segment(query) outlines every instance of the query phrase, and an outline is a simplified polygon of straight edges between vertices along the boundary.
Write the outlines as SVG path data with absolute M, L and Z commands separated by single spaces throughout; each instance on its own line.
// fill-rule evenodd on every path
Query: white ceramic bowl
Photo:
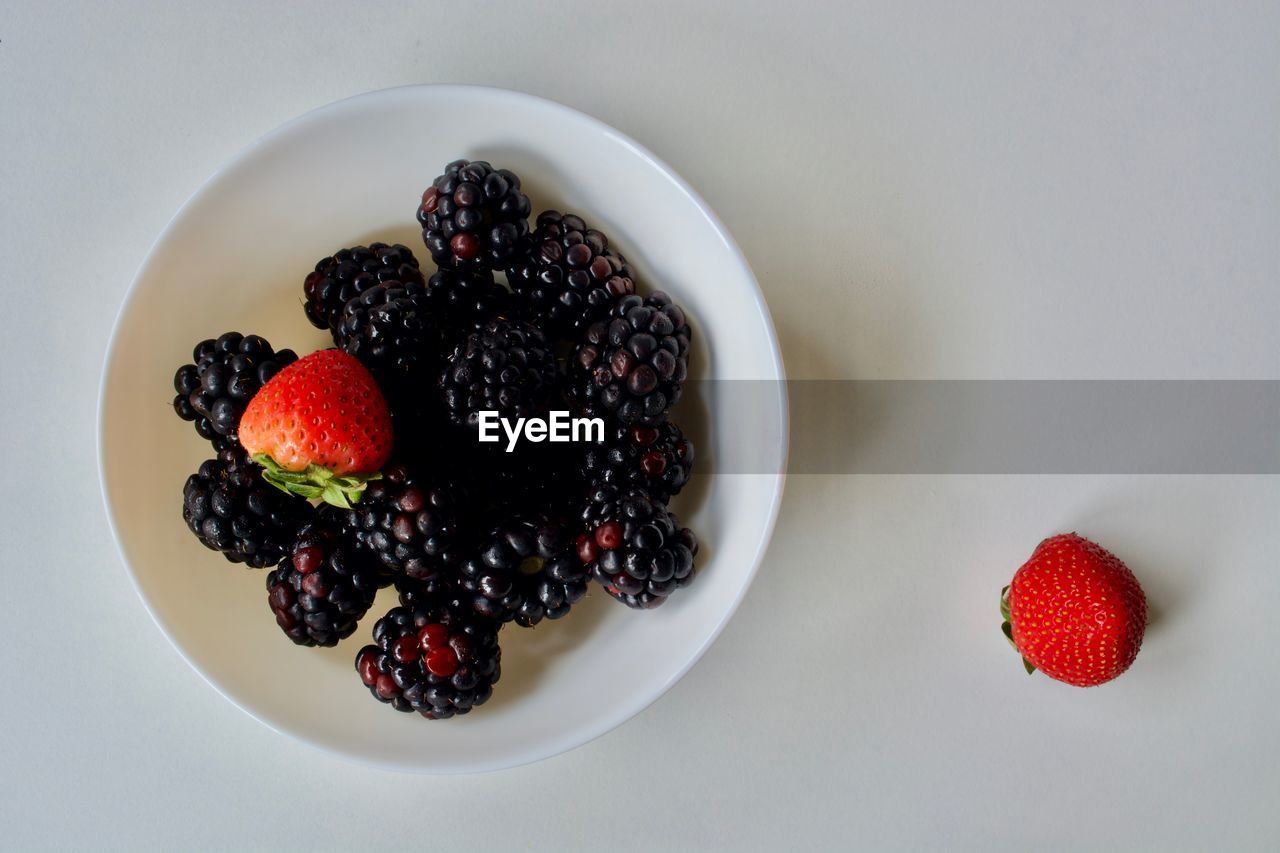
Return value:
M 394 596 L 385 590 L 355 635 L 335 649 L 296 648 L 281 635 L 266 605 L 263 572 L 230 565 L 195 541 L 180 518 L 180 488 L 210 450 L 169 408 L 172 374 L 198 340 L 232 329 L 262 334 L 275 345 L 305 352 L 328 345 L 325 335 L 308 325 L 299 304 L 302 278 L 318 259 L 342 247 L 379 240 L 404 243 L 429 264 L 414 216 L 420 193 L 448 160 L 484 158 L 520 173 L 536 210 L 553 207 L 575 211 L 606 232 L 635 265 L 646 288 L 665 288 L 687 308 L 695 333 L 692 375 L 705 379 L 782 380 L 783 372 L 775 333 L 760 291 L 743 257 L 714 214 L 679 177 L 635 142 L 590 117 L 548 101 L 508 91 L 466 86 L 414 86 L 370 93 L 328 105 L 289 122 L 250 146 L 210 178 L 173 218 L 144 262 L 117 319 L 104 370 L 100 406 L 99 454 L 105 502 L 118 546 L 144 604 L 181 655 L 220 693 L 270 727 L 347 758 L 396 769 L 441 772 L 488 770 L 530 762 L 583 744 L 625 721 L 657 698 L 692 666 L 729 620 L 760 563 L 778 511 L 783 481 L 781 470 L 715 473 L 759 467 L 726 461 L 734 430 L 744 430 L 784 459 L 788 418 L 780 380 L 772 404 L 732 413 L 712 381 L 693 389 L 680 417 L 699 446 L 698 476 L 674 506 L 703 542 L 697 581 L 655 612 L 632 612 L 595 589 L 568 617 L 527 630 L 511 626 L 503 632 L 503 675 L 490 702 L 464 718 L 432 723 L 375 702 L 354 673 L 352 658 Z

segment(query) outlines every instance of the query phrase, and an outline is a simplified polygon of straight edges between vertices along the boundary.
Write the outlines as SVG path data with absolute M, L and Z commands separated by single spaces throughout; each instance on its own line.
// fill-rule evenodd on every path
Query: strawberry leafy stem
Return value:
M 1001 629 L 1011 646 L 1018 652 L 1016 644 L 1013 639 L 1011 624 L 1011 611 L 1008 598 L 1010 586 L 1006 585 L 1001 591 L 1000 610 L 1002 621 Z M 1022 660 L 1027 674 L 1033 674 L 1037 668 L 1023 655 Z
M 266 453 L 253 455 L 253 460 L 263 467 L 263 477 L 268 483 L 286 493 L 299 496 L 309 500 L 319 500 L 340 508 L 349 509 L 360 500 L 369 481 L 380 479 L 381 473 L 349 475 L 336 475 L 331 469 L 313 464 L 302 471 L 290 471 L 281 467 Z

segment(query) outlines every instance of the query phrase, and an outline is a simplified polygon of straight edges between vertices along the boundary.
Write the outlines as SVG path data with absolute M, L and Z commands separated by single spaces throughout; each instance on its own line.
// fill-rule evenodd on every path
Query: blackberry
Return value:
M 441 269 L 431 276 L 427 284 L 427 298 L 432 310 L 445 329 L 453 331 L 458 340 L 500 315 L 508 313 L 511 307 L 511 294 L 486 270 L 461 270 Z
M 662 291 L 646 296 L 633 295 L 622 298 L 611 310 L 608 317 L 589 326 L 574 353 L 571 366 L 576 378 L 570 387 L 575 403 L 590 416 L 611 416 L 624 425 L 634 424 L 657 425 L 665 420 L 669 408 L 679 401 L 686 372 L 691 333 L 682 310 Z
M 340 323 L 342 311 L 347 302 L 380 282 L 423 283 L 424 279 L 417 260 L 407 247 L 376 242 L 367 247 L 359 246 L 340 250 L 318 262 L 314 270 L 304 278 L 304 310 L 309 321 L 318 328 L 334 331 Z
M 373 628 L 373 644 L 364 646 L 356 655 L 355 668 L 374 697 L 402 712 L 415 711 L 429 719 L 444 719 L 465 713 L 489 700 L 501 671 L 497 624 L 474 613 L 448 594 L 421 595 L 412 607 L 393 607 Z
M 187 478 L 183 491 L 183 517 L 190 529 L 206 547 L 221 552 L 229 561 L 259 568 L 277 564 L 290 547 L 299 528 L 314 516 L 315 511 L 311 504 L 301 498 L 281 492 L 263 479 L 261 467 L 251 461 L 241 448 L 223 450 L 216 458 L 205 461 L 196 473 Z
M 607 237 L 601 232 L 587 227 L 581 217 L 552 210 L 541 213 L 527 242 L 527 247 L 507 269 L 508 282 L 524 314 L 551 336 L 574 336 L 592 322 L 603 318 L 618 299 L 636 292 L 636 277 L 624 257 L 609 248 Z
M 240 419 L 248 403 L 261 387 L 283 368 L 297 360 L 297 354 L 288 349 L 277 352 L 260 336 L 228 332 L 215 339 L 203 340 L 193 351 L 193 363 L 180 366 L 174 377 L 175 397 L 173 403 L 175 411 L 182 420 L 194 421 L 198 434 L 211 441 L 219 451 L 238 445 L 237 431 Z
M 495 170 L 488 162 L 457 160 L 446 166 L 445 170 L 423 194 L 416 217 L 423 228 L 423 239 L 435 262 L 442 268 L 503 270 L 528 232 L 528 220 L 531 210 L 529 199 L 520 191 L 521 181 L 515 174 L 505 169 Z
M 587 571 L 575 552 L 574 543 L 569 531 L 560 524 L 545 517 L 524 518 L 514 517 L 493 528 L 474 554 L 460 564 L 460 583 L 463 590 L 471 595 L 471 602 L 480 615 L 503 622 L 512 620 L 524 627 L 536 625 L 542 618 L 557 619 L 568 613 L 571 606 L 586 594 Z
M 677 519 L 663 505 L 637 489 L 622 491 L 612 486 L 604 486 L 594 490 L 582 515 L 588 530 L 576 539 L 577 554 L 592 576 L 613 597 L 633 608 L 652 608 L 661 605 L 672 592 L 691 583 L 694 577 L 693 562 L 699 546 L 691 530 L 680 527 Z
M 333 646 L 353 633 L 359 621 L 372 605 L 379 587 L 380 569 L 370 556 L 351 547 L 344 538 L 339 523 L 323 514 L 300 530 L 289 555 L 267 576 L 268 601 L 280 627 L 295 644 L 309 646 Z
M 360 501 L 345 513 L 344 524 L 360 548 L 377 558 L 389 579 L 403 577 L 424 582 L 434 582 L 440 579 L 449 565 L 456 562 L 455 552 L 459 536 L 457 516 L 450 489 L 432 484 L 403 463 L 395 463 L 384 469 L 382 478 L 369 483 Z
M 622 488 L 641 488 L 657 501 L 666 502 L 683 488 L 690 476 L 694 459 L 694 446 L 673 422 L 668 421 L 656 427 L 637 425 L 607 427 L 604 443 L 589 445 L 582 453 L 579 470 L 584 480 L 591 485 L 612 485 Z
M 494 410 L 503 418 L 527 417 L 545 412 L 556 387 L 557 371 L 556 360 L 541 331 L 526 322 L 499 318 L 468 336 L 449 357 L 439 382 L 448 417 L 455 424 L 478 429 L 478 413 L 482 410 Z
M 377 379 L 381 387 L 395 399 L 424 393 L 431 385 L 440 368 L 441 335 L 428 303 L 426 284 L 419 282 L 388 282 L 369 288 L 346 303 L 333 333 L 334 339 L 339 348 L 361 361 Z
M 422 582 L 403 576 L 395 577 L 394 586 L 401 606 L 412 610 L 425 604 L 429 604 L 443 594 L 450 594 L 445 591 L 451 589 L 456 597 L 456 586 L 444 581 L 438 582 Z

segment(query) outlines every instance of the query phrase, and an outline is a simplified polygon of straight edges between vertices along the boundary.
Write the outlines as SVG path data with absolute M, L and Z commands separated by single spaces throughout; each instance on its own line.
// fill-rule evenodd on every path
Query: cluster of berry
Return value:
M 201 343 L 175 377 L 175 411 L 218 451 L 185 482 L 183 516 L 198 540 L 235 563 L 274 568 L 267 576 L 268 602 L 282 631 L 300 645 L 333 645 L 354 633 L 380 588 L 395 584 L 401 602 L 378 621 L 355 663 L 362 682 L 384 703 L 434 719 L 465 713 L 488 698 L 500 672 L 499 630 L 510 622 L 525 627 L 564 616 L 595 581 L 612 597 L 634 608 L 654 608 L 694 578 L 695 537 L 667 507 L 691 475 L 693 446 L 668 416 L 685 382 L 691 333 L 683 311 L 664 292 L 637 293 L 635 272 L 602 234 L 574 215 L 547 210 L 529 226 L 530 205 L 517 175 L 484 162 L 452 162 L 422 196 L 417 215 L 437 271 L 427 277 L 408 247 L 378 243 L 339 251 L 319 262 L 303 281 L 305 312 L 312 324 L 330 332 L 335 346 L 304 357 L 235 331 Z M 527 444 L 516 454 L 476 440 L 479 414 L 491 410 L 503 418 L 543 417 L 555 408 L 604 421 L 604 440 L 583 444 Z

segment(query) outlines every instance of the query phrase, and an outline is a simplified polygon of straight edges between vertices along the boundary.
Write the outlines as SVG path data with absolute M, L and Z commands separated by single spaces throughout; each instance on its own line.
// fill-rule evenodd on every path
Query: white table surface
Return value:
M 217 696 L 173 651 L 143 610 L 112 547 L 97 487 L 94 443 L 98 376 L 111 322 L 140 259 L 171 214 L 214 168 L 260 134 L 304 110 L 361 91 L 412 82 L 474 82 L 521 89 L 581 108 L 635 137 L 683 173 L 721 215 L 754 266 L 778 324 L 790 375 L 797 378 L 1280 378 L 1280 8 L 1266 4 L 1048 3 L 397 3 L 372 13 L 348 4 L 0 3 L 0 285 L 10 317 L 0 334 L 4 399 L 4 639 L 0 662 L 0 848 L 596 849 L 958 848 L 1261 849 L 1280 845 L 1280 736 L 1277 725 L 1280 477 L 793 476 L 776 536 L 758 579 L 723 637 L 679 685 L 626 726 L 570 754 L 516 770 L 454 779 L 395 775 L 348 765 L 271 732 Z M 1082 691 L 1022 675 L 994 620 L 995 594 L 1043 535 L 1076 528 L 1118 551 L 1140 576 L 1160 617 L 1131 673 L 1102 690 Z M 793 422 L 797 443 L 824 424 Z

